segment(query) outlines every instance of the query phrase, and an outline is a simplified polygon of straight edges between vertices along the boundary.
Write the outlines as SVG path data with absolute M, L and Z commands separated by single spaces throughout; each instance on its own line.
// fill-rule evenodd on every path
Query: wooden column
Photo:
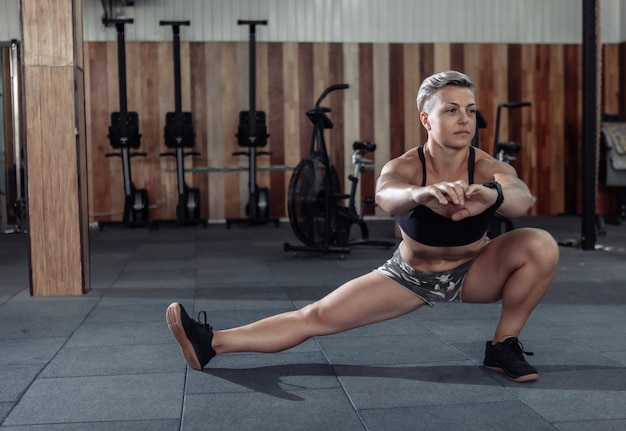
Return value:
M 89 252 L 86 156 L 82 16 L 82 0 L 21 0 L 22 33 L 22 56 L 24 97 L 28 224 L 30 247 L 30 272 L 31 294 L 37 296 L 78 295 L 89 291 Z

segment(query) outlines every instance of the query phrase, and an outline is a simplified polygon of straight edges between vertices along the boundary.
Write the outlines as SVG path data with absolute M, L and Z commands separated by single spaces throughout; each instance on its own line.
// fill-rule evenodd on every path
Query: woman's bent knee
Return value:
M 559 249 L 558 244 L 551 234 L 542 229 L 536 228 L 518 228 L 492 240 L 495 247 L 489 251 L 489 256 L 498 259 L 503 259 L 508 263 L 510 267 L 517 268 L 529 264 L 541 272 L 548 273 L 554 273 L 557 267 L 559 258 Z
M 556 268 L 559 257 L 559 247 L 557 242 L 551 234 L 543 229 L 533 228 L 525 228 L 527 232 L 527 237 L 526 242 L 529 252 L 534 259 L 546 266 Z

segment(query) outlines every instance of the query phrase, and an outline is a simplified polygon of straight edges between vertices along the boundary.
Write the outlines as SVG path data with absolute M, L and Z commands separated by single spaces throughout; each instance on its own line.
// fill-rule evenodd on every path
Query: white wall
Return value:
M 18 0 L 0 0 L 0 42 L 6 42 L 14 39 L 18 40 L 21 39 L 20 31 L 19 2 Z
M 157 26 L 160 19 L 191 19 L 192 26 L 183 30 L 180 35 L 184 40 L 205 41 L 242 41 L 248 38 L 247 29 L 236 25 L 237 19 L 267 19 L 269 26 L 258 28 L 257 39 L 261 41 L 362 42 L 422 42 L 580 43 L 582 39 L 582 0 L 332 0 L 135 0 L 135 7 L 120 7 L 118 12 L 135 19 L 135 23 L 127 27 L 127 40 L 171 40 L 171 31 Z M 623 0 L 601 0 L 602 28 L 602 40 L 610 43 L 625 41 L 626 35 L 620 23 L 626 7 Z M 84 0 L 84 40 L 115 40 L 115 30 L 104 28 L 99 22 L 103 13 L 100 0 Z
M 257 39 L 261 41 L 282 41 L 393 42 L 417 42 L 552 43 L 580 43 L 582 38 L 582 0 L 148 0 L 134 0 L 135 7 L 116 7 L 118 13 L 135 20 L 135 24 L 127 26 L 126 40 L 171 40 L 171 29 L 158 26 L 159 20 L 190 19 L 192 26 L 181 31 L 182 40 L 207 41 L 248 40 L 247 27 L 236 26 L 237 19 L 267 19 L 270 25 L 258 28 Z M 607 43 L 626 42 L 626 3 L 622 0 L 600 0 L 602 40 Z M 84 36 L 85 41 L 115 40 L 115 30 L 102 25 L 103 8 L 101 0 L 83 0 Z M 0 42 L 19 38 L 19 0 L 0 0 Z M 124 0 L 117 0 L 119 4 L 124 4 Z

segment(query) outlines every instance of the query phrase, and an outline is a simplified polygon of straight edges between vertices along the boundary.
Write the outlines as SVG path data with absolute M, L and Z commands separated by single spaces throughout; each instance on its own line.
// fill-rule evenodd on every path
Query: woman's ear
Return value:
M 431 126 L 428 119 L 428 114 L 425 112 L 421 112 L 420 115 L 420 121 L 424 128 L 428 131 L 432 130 L 431 129 Z

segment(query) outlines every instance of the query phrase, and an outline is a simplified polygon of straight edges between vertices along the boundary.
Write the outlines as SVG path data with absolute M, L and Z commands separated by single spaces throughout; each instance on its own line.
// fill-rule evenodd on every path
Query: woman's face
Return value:
M 429 138 L 440 144 L 457 147 L 470 145 L 476 129 L 476 104 L 473 91 L 468 88 L 449 85 L 435 93 L 426 103 L 423 111 L 420 115 L 420 120 L 429 133 Z

